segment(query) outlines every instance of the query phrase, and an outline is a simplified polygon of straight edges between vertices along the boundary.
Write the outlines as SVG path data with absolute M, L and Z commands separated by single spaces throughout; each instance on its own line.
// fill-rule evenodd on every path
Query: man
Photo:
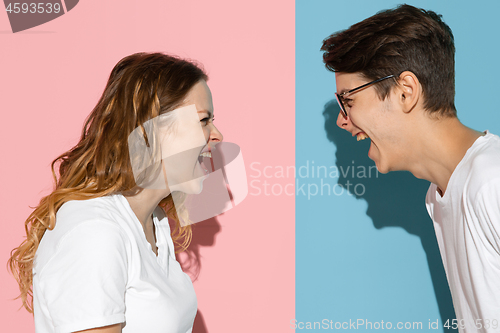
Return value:
M 500 138 L 488 132 L 479 132 L 465 126 L 458 120 L 454 103 L 454 40 L 451 30 L 436 13 L 401 4 L 395 9 L 381 12 L 325 39 L 322 46 L 324 62 L 328 69 L 335 72 L 337 91 L 336 96 L 340 109 L 336 125 L 348 131 L 359 140 L 371 138 L 369 155 L 381 173 L 398 170 L 407 170 L 417 177 L 431 182 L 426 198 L 426 205 L 434 224 L 437 238 L 452 296 L 460 332 L 500 332 Z

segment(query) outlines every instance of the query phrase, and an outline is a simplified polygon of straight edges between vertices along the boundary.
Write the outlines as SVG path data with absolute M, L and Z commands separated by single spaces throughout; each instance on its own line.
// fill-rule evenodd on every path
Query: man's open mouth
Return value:
M 357 139 L 357 141 L 359 141 L 363 140 L 367 138 L 369 138 L 369 137 L 366 133 L 362 132 L 361 132 L 356 135 Z

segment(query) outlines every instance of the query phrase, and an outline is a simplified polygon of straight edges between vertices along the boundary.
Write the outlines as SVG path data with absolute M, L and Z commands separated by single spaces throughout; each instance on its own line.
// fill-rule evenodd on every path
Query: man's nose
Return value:
M 352 123 L 348 115 L 347 118 L 344 118 L 341 112 L 339 112 L 337 120 L 337 126 L 341 128 L 350 132 L 353 127 Z

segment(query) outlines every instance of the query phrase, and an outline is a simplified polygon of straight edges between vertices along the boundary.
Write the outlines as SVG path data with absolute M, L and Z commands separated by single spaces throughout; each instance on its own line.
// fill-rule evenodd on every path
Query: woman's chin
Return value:
M 192 181 L 191 181 L 189 185 L 189 187 L 185 193 L 190 194 L 199 194 L 202 192 L 203 188 L 203 181 L 198 180 L 200 179 L 196 179 Z
M 183 192 L 187 194 L 200 194 L 203 189 L 203 184 L 204 180 L 208 178 L 209 174 L 199 163 L 196 163 L 191 180 L 185 182 L 177 186 L 178 190 Z
M 175 185 L 171 187 L 172 191 L 178 191 L 187 194 L 199 194 L 202 192 L 203 188 L 203 180 L 207 177 L 202 177 L 200 178 L 195 179 L 179 184 Z
M 198 162 L 197 161 L 192 171 L 192 175 L 189 177 L 190 179 L 181 183 L 171 186 L 171 191 L 177 191 L 182 192 L 188 194 L 200 194 L 203 189 L 203 181 L 208 178 L 209 174 L 205 167 Z

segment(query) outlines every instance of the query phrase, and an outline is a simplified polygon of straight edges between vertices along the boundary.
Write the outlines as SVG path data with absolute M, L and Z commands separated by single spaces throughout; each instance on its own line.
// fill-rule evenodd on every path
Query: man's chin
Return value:
M 368 157 L 374 162 L 379 173 L 385 174 L 391 171 L 388 167 L 388 166 L 381 162 L 380 155 L 379 157 L 380 152 L 374 146 L 373 141 L 368 152 Z
M 379 161 L 381 160 L 375 159 L 369 156 L 370 159 L 375 162 L 376 167 L 378 172 L 382 174 L 387 174 L 390 170 L 387 165 L 384 165 L 384 164 Z
M 386 174 L 391 170 L 386 169 L 382 169 L 377 166 L 377 171 L 382 174 Z

